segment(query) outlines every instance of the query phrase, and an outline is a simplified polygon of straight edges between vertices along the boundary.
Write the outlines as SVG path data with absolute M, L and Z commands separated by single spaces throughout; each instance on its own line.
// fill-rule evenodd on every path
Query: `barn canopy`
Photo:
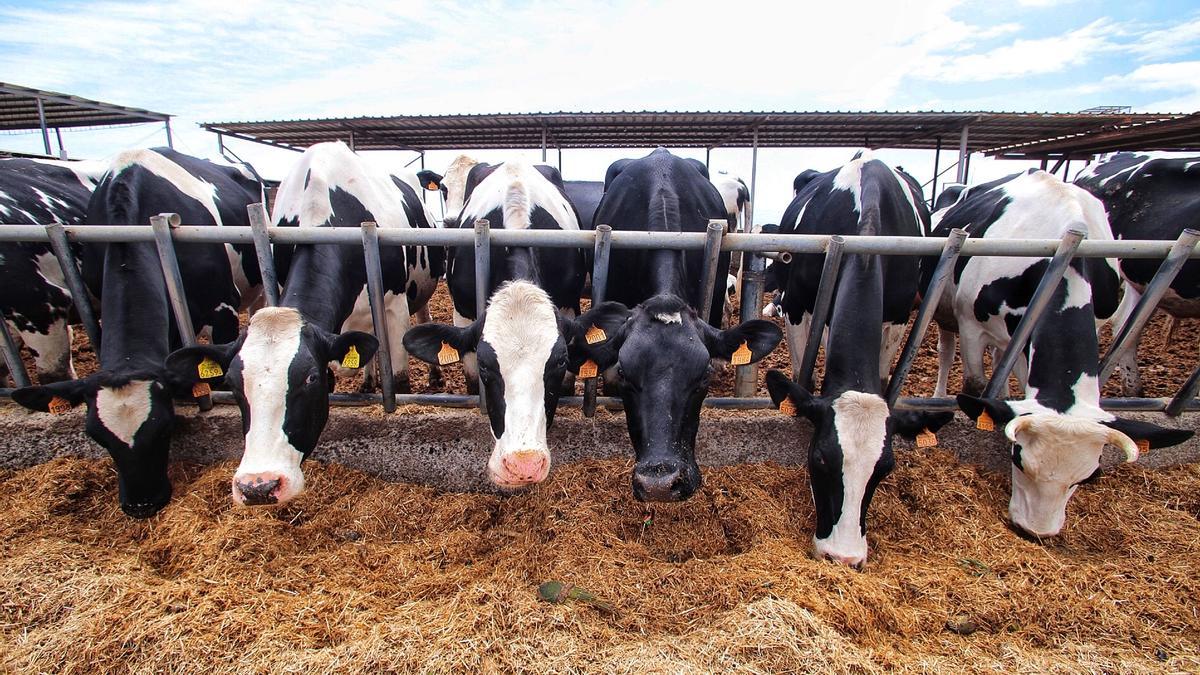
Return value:
M 111 126 L 155 122 L 165 124 L 169 146 L 171 142 L 170 115 L 143 109 L 112 104 L 52 91 L 36 89 L 0 82 L 0 131 L 16 131 L 41 130 L 46 155 L 52 154 L 48 130 L 67 128 Z M 59 134 L 60 157 L 65 155 Z

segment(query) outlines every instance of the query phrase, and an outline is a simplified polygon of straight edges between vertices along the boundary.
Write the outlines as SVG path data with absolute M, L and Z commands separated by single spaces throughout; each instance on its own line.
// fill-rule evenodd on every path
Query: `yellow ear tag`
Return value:
M 439 188 L 436 182 L 432 181 L 431 181 L 427 184 L 426 189 L 432 191 L 438 190 Z
M 752 354 L 747 341 L 743 341 L 741 345 L 732 354 L 730 361 L 731 365 L 739 366 L 749 364 L 752 356 Z
M 939 443 L 935 433 L 927 429 L 926 429 L 916 436 L 916 447 L 921 448 L 934 447 Z
M 598 374 L 598 364 L 589 358 L 579 367 L 578 376 L 583 379 L 588 379 L 596 377 Z
M 1150 452 L 1150 443 L 1148 439 L 1139 439 L 1135 441 L 1140 453 L 1144 454 Z
M 211 394 L 211 386 L 205 382 L 198 382 L 192 386 L 192 396 L 197 399 L 202 398 Z
M 779 405 L 779 411 L 786 415 L 795 415 L 797 411 L 794 404 L 790 398 L 785 398 Z
M 341 363 L 342 367 L 356 369 L 360 367 L 361 363 L 361 357 L 357 350 L 355 345 L 350 345 Z
M 460 355 L 457 349 L 443 341 L 442 346 L 438 354 L 438 361 L 440 365 L 447 365 L 457 363 L 460 359 Z
M 604 341 L 608 338 L 604 330 L 598 326 L 592 325 L 586 332 L 585 337 L 587 344 L 593 344 Z
M 994 422 L 987 411 L 985 409 L 976 420 L 976 428 L 980 430 L 989 431 L 994 431 L 995 427 Z
M 67 412 L 71 410 L 73 406 L 68 400 L 58 396 L 53 396 L 48 405 L 48 411 L 52 414 L 59 415 Z
M 200 379 L 207 379 L 219 377 L 223 375 L 223 370 L 219 364 L 210 357 L 205 356 L 199 364 L 197 368 Z

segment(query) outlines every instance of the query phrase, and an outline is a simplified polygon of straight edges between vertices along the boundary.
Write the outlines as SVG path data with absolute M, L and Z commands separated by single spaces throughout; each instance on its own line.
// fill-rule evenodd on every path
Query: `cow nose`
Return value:
M 505 474 L 502 478 L 501 484 L 505 486 L 520 486 L 540 482 L 546 478 L 549 468 L 549 454 L 542 450 L 522 450 L 508 453 L 502 456 L 501 463 Z
M 858 571 L 863 571 L 867 559 L 863 556 L 851 555 L 841 555 L 833 553 L 824 553 L 823 556 L 826 559 L 839 564 L 850 567 Z
M 264 472 L 235 476 L 234 480 L 233 493 L 234 500 L 244 505 L 264 505 L 278 502 L 279 494 L 284 482 L 283 477 L 277 473 Z
M 641 501 L 673 502 L 687 499 L 691 494 L 684 473 L 683 468 L 678 462 L 661 462 L 650 465 L 640 465 L 635 468 L 633 475 L 633 489 L 635 498 Z
M 166 503 L 122 503 L 121 508 L 124 513 L 133 518 L 143 519 L 151 517 L 155 515 L 164 507 Z

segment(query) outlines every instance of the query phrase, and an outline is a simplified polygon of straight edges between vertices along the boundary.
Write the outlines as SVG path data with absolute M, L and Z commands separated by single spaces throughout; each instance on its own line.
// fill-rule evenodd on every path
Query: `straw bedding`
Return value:
M 230 507 L 228 482 L 233 465 L 172 467 L 177 498 L 149 522 L 126 519 L 117 508 L 115 477 L 107 461 L 64 459 L 0 476 L 0 662 L 17 671 L 90 672 L 599 671 L 606 672 L 679 672 L 1068 671 L 1153 672 L 1200 670 L 1200 467 L 1186 466 L 1156 473 L 1125 467 L 1078 492 L 1070 506 L 1068 534 L 1042 545 L 1020 540 L 1004 526 L 1008 479 L 956 463 L 948 452 L 905 453 L 872 504 L 871 561 L 863 574 L 808 557 L 813 518 L 805 469 L 762 464 L 705 470 L 705 486 L 689 503 L 648 508 L 630 498 L 628 460 L 589 461 L 556 468 L 547 484 L 516 496 L 441 493 L 425 487 L 389 483 L 336 465 L 306 464 L 309 492 L 292 504 L 262 511 Z M 537 585 L 551 578 L 571 582 L 618 606 L 615 616 L 575 602 L 557 605 L 537 601 Z

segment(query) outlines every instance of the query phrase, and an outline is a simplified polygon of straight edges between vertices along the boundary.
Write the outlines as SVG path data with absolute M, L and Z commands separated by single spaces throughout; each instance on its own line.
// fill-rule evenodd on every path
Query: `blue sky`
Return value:
M 166 3 L 64 0 L 53 2 L 0 2 L 0 80 L 176 114 L 177 145 L 192 154 L 213 155 L 216 140 L 194 126 L 197 121 L 295 118 L 335 115 L 623 109 L 714 110 L 1003 110 L 1074 111 L 1097 105 L 1131 105 L 1137 111 L 1188 112 L 1200 109 L 1200 6 L 1192 2 L 982 1 L 773 3 L 389 2 L 182 0 Z M 850 155 L 843 150 L 765 151 L 760 158 L 760 211 L 781 211 L 789 196 L 790 176 L 805 167 L 828 168 Z M 99 157 L 130 145 L 162 144 L 164 137 L 151 126 L 106 131 L 66 132 L 65 145 L 74 155 Z M 595 178 L 621 153 L 568 152 L 563 171 L 571 178 Z M 282 175 L 294 154 L 235 142 L 232 146 L 268 174 Z M 892 152 L 884 157 L 919 173 L 930 169 L 932 153 Z M 748 152 L 714 151 L 714 164 L 748 174 Z M 1023 168 L 1010 162 L 977 161 L 971 167 L 979 180 Z M 40 135 L 0 136 L 4 148 L 39 150 Z M 450 158 L 430 155 L 434 169 Z M 380 162 L 409 158 L 382 155 Z

